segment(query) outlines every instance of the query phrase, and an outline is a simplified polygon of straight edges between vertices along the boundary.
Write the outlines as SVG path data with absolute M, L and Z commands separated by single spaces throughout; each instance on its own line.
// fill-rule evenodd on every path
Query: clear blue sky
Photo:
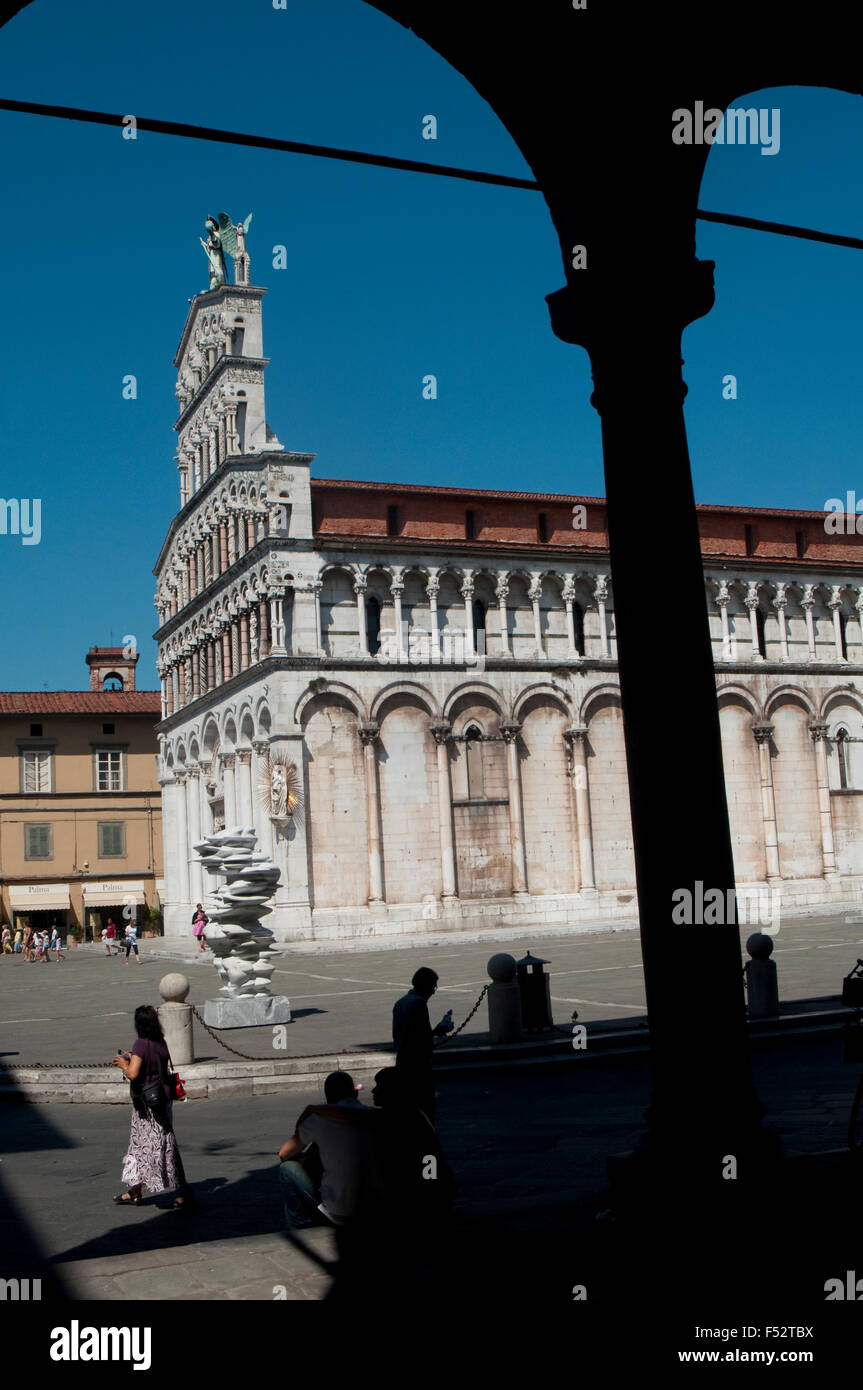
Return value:
M 287 448 L 315 451 L 318 476 L 602 494 L 599 420 L 591 407 L 588 357 L 552 337 L 543 296 L 564 283 L 559 250 L 541 195 L 276 153 L 235 149 L 140 132 L 131 142 L 116 130 L 0 112 L 5 201 L 3 218 L 4 412 L 0 496 L 42 498 L 42 544 L 0 535 L 0 582 L 5 602 L 0 685 L 11 689 L 78 688 L 86 683 L 85 650 L 134 633 L 141 648 L 140 685 L 155 686 L 152 568 L 178 500 L 173 359 L 191 295 L 207 287 L 206 260 L 197 240 L 209 211 L 255 215 L 249 237 L 253 281 L 270 289 L 264 307 L 269 421 Z M 502 125 L 466 82 L 418 40 L 359 0 L 290 0 L 287 11 L 273 10 L 271 0 L 75 4 L 38 0 L 0 31 L 0 95 L 204 124 L 526 176 L 531 174 Z M 863 253 L 700 223 L 698 252 L 716 261 L 717 307 L 685 333 L 688 427 L 698 501 L 816 509 L 852 487 L 863 497 L 861 347 Z M 781 107 L 781 149 L 771 158 L 754 147 L 713 147 L 700 205 L 859 236 L 863 230 L 863 100 L 831 92 L 791 89 L 756 96 L 749 104 Z M 633 249 L 650 275 L 650 217 L 632 227 Z M 421 117 L 437 115 L 439 140 L 421 139 Z M 722 400 L 724 374 L 738 376 L 739 400 Z M 438 377 L 438 400 L 421 399 L 421 377 Z M 138 400 L 122 399 L 122 377 L 137 376 Z M 271 247 L 288 247 L 288 268 L 273 270 Z M 645 438 L 642 467 L 663 467 Z

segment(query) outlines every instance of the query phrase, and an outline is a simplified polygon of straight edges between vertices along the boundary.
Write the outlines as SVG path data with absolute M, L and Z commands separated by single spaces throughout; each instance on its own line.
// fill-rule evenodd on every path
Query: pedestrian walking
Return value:
M 25 961 L 31 961 L 31 953 L 32 929 L 29 925 L 24 928 L 22 940 L 22 954 Z
M 109 917 L 103 938 L 106 948 L 106 953 L 108 956 L 123 949 L 123 944 L 117 940 L 117 927 L 113 920 Z
M 137 1038 L 130 1052 L 119 1052 L 113 1062 L 130 1082 L 130 1099 L 133 1107 L 129 1145 L 123 1164 L 122 1179 L 129 1191 L 113 1196 L 117 1205 L 142 1205 L 142 1187 L 153 1193 L 175 1190 L 177 1195 L 171 1205 L 175 1209 L 189 1208 L 194 1199 L 187 1182 L 173 1127 L 173 1099 L 169 1081 L 170 1057 L 156 1010 L 149 1004 L 136 1008 L 134 1019 Z
M 141 965 L 137 939 L 137 922 L 132 919 L 127 925 L 125 929 L 125 943 L 126 959 L 125 963 L 128 967 L 130 952 L 134 951 L 137 964 Z
M 23 934 L 21 926 L 16 926 L 16 928 L 13 943 L 13 953 L 22 953 L 22 938 Z
M 12 954 L 12 935 L 11 930 L 8 925 L 4 925 L 2 932 L 2 954 Z
M 63 954 L 61 950 L 61 940 L 58 926 L 55 921 L 52 927 L 50 942 L 50 950 L 53 950 L 55 954 L 55 961 L 58 962 L 63 958 Z
M 396 1003 L 393 1009 L 393 1041 L 397 1052 L 396 1065 L 404 1080 L 406 1090 L 433 1125 L 435 1117 L 435 1096 L 432 1069 L 432 1057 L 435 1037 L 442 1037 L 453 1029 L 451 1010 L 435 1028 L 431 1028 L 428 1011 L 428 1001 L 437 989 L 438 974 L 427 967 L 420 967 L 412 977 L 411 990 Z
M 198 903 L 192 921 L 193 933 L 198 941 L 199 947 L 199 951 L 206 952 L 207 945 L 204 933 L 208 920 L 201 903 Z

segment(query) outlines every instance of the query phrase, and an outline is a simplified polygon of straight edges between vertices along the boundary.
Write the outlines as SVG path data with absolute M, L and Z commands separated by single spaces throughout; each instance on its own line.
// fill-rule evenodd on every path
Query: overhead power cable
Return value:
M 348 162 L 458 179 L 492 185 L 540 191 L 540 185 L 534 180 L 365 152 L 161 120 L 134 116 L 137 129 L 178 137 L 327 158 Z M 863 239 L 813 230 L 782 223 L 698 209 L 695 215 L 699 220 L 850 248 L 863 250 Z M 128 116 L 73 107 L 50 105 L 0 98 L 0 109 L 17 112 L 123 128 L 129 120 Z

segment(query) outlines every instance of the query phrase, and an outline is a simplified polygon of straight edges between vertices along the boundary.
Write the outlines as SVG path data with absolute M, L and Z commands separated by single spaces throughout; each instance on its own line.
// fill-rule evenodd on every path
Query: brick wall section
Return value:
M 789 703 L 776 708 L 771 717 L 774 728 L 773 742 L 775 753 L 771 760 L 776 804 L 781 876 L 785 879 L 819 876 L 822 872 L 821 836 L 818 809 L 816 764 L 808 729 L 809 717 L 798 705 Z
M 758 750 L 751 728 L 753 717 L 751 710 L 738 703 L 729 703 L 721 707 L 720 720 L 722 739 L 722 753 L 736 878 L 742 882 L 763 881 L 766 871 Z
M 313 873 L 314 905 L 320 907 L 365 905 L 368 901 L 369 881 L 366 824 L 366 802 L 362 747 L 356 733 L 356 715 L 329 700 L 325 705 L 314 700 L 308 708 L 310 715 L 306 723 L 307 769 L 306 825 Z
M 383 716 L 377 750 L 383 840 L 384 890 L 387 901 L 393 903 L 419 903 L 427 893 L 437 897 L 440 891 L 441 865 L 436 746 L 427 733 L 429 718 L 425 710 L 412 703 L 400 703 Z
M 325 537 L 388 538 L 396 548 L 399 541 L 465 544 L 466 511 L 474 511 L 475 546 L 539 546 L 538 515 L 545 514 L 548 538 L 541 548 L 551 550 L 607 551 L 608 541 L 603 499 L 425 487 L 415 487 L 318 479 L 311 482 L 316 532 Z M 798 532 L 803 531 L 806 545 L 804 560 L 863 565 L 863 534 L 835 535 L 826 533 L 824 512 L 703 506 L 697 509 L 704 558 L 726 557 L 737 559 L 796 561 Z M 573 529 L 573 505 L 586 507 L 585 529 Z M 398 508 L 396 535 L 387 537 L 387 517 L 391 504 Z M 747 557 L 746 525 L 752 527 L 753 553 Z
M 606 705 L 595 713 L 589 724 L 589 742 L 591 755 L 587 758 L 593 837 L 596 888 L 605 889 L 632 886 L 635 882 L 635 873 L 621 709 L 618 705 Z
M 562 735 L 569 722 L 563 712 L 547 701 L 537 701 L 524 715 L 520 743 L 523 810 L 528 892 L 532 894 L 565 893 L 575 891 L 575 839 L 573 810 L 566 764 L 566 746 Z

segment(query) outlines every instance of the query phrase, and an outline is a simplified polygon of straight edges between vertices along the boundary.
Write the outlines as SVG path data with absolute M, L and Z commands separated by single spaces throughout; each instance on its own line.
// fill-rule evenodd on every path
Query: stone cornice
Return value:
M 261 473 L 271 464 L 282 466 L 309 466 L 316 456 L 312 454 L 274 450 L 268 450 L 252 454 L 239 454 L 231 455 L 221 461 L 218 467 L 175 515 L 171 522 L 153 571 L 154 576 L 160 579 L 162 567 L 174 537 L 190 519 L 198 508 L 205 504 L 213 492 L 218 489 L 238 470 L 248 470 L 254 473 Z
M 205 400 L 208 394 L 230 367 L 241 367 L 246 370 L 259 370 L 263 376 L 264 368 L 269 364 L 270 358 L 255 358 L 223 354 L 216 361 L 174 423 L 173 428 L 179 434 Z
M 268 291 L 262 287 L 227 284 L 199 294 L 192 299 L 173 365 L 179 369 L 182 364 L 192 326 L 200 309 L 219 305 L 232 295 L 252 301 L 261 301 Z

